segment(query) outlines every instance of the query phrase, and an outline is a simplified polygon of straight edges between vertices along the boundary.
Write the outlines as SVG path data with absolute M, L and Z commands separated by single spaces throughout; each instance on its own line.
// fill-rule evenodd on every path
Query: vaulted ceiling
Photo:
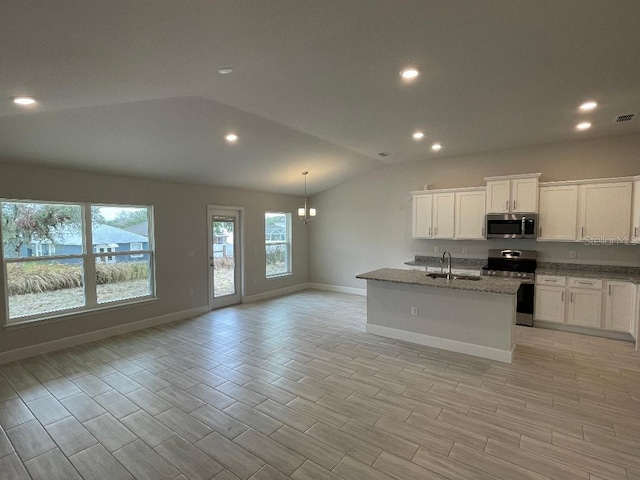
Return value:
M 640 119 L 616 124 L 616 116 L 640 111 L 640 2 L 636 0 L 595 1 L 571 0 L 67 0 L 4 1 L 0 6 L 0 160 L 295 194 L 302 193 L 302 170 L 309 170 L 309 192 L 316 193 L 388 164 L 512 147 L 640 132 Z M 27 108 L 14 105 L 11 98 L 20 95 L 33 95 L 39 103 Z M 409 83 L 398 74 L 406 66 L 418 66 L 422 75 Z M 597 110 L 581 114 L 577 107 L 586 100 L 598 101 Z M 574 128 L 581 120 L 593 123 L 591 129 L 580 132 Z M 223 138 L 232 131 L 239 140 L 232 145 Z M 232 67 L 233 74 L 220 75 L 221 67 Z M 420 141 L 411 138 L 414 131 L 425 132 Z M 436 141 L 444 147 L 437 153 L 430 148 Z

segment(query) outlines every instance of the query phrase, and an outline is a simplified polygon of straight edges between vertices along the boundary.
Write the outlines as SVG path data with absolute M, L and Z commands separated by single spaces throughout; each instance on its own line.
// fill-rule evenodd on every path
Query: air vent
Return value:
M 617 117 L 615 121 L 618 122 L 623 122 L 630 121 L 634 118 L 635 114 L 627 114 L 625 115 L 621 115 Z

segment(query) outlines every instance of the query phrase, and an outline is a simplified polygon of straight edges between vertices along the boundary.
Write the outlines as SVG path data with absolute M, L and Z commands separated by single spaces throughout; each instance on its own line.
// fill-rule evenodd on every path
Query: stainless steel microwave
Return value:
M 525 213 L 521 214 L 490 214 L 486 216 L 486 238 L 529 239 L 535 239 L 537 236 L 537 214 L 533 213 Z

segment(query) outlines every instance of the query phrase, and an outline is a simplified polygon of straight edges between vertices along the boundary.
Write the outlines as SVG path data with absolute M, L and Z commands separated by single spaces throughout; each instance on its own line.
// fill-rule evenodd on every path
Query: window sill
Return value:
M 159 299 L 156 297 L 143 297 L 143 298 L 127 302 L 106 304 L 94 308 L 71 312 L 67 312 L 53 313 L 46 317 L 41 317 L 34 319 L 29 319 L 9 323 L 3 326 L 3 329 L 9 331 L 32 327 L 88 316 L 95 315 L 112 311 L 122 310 L 122 309 L 156 303 Z
M 293 275 L 292 273 L 286 273 L 284 274 L 274 275 L 265 277 L 265 278 L 267 281 L 271 280 L 275 280 L 290 277 L 294 276 Z

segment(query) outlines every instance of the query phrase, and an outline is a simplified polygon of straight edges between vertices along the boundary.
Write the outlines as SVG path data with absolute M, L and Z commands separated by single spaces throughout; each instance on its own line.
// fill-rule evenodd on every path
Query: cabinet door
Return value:
M 632 182 L 589 184 L 581 186 L 579 238 L 584 239 L 609 239 L 628 240 L 630 236 L 632 193 Z
M 627 332 L 631 332 L 631 328 L 633 323 L 635 292 L 635 285 L 627 282 L 609 281 L 605 287 L 606 310 L 605 323 L 605 329 Z
M 578 187 L 574 185 L 560 186 L 540 187 L 539 224 L 538 240 L 571 241 L 576 240 L 577 228 L 578 202 Z
M 486 196 L 486 191 L 471 191 L 469 192 L 457 192 L 455 198 L 455 211 L 456 225 L 455 238 L 460 239 L 484 239 L 485 212 Z
M 414 238 L 432 238 L 432 194 L 427 194 L 425 195 L 414 195 L 413 200 L 413 223 L 412 234 Z
M 495 181 L 487 181 L 487 200 L 486 213 L 508 213 L 510 210 L 511 182 L 508 180 L 499 180 Z
M 511 181 L 511 203 L 510 207 L 512 212 L 538 212 L 538 178 L 527 178 L 525 179 L 515 179 Z
M 455 193 L 443 193 L 441 194 L 433 194 L 433 238 L 448 238 L 450 239 L 454 237 L 454 221 L 455 199 Z
M 602 327 L 601 323 L 602 309 L 602 290 L 591 290 L 572 288 L 568 288 L 569 299 L 569 303 L 567 321 L 568 324 L 600 329 Z
M 634 239 L 640 240 L 640 180 L 635 180 L 633 190 L 633 197 L 632 220 L 632 234 Z
M 558 287 L 542 285 L 536 285 L 535 294 L 535 320 L 559 323 L 565 323 L 565 287 Z

